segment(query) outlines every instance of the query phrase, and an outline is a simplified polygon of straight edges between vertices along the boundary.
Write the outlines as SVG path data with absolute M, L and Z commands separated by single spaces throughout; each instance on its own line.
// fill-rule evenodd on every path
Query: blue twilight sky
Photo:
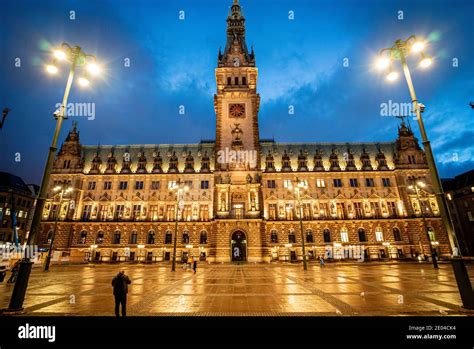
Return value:
M 12 172 L 23 177 L 25 181 L 39 183 L 54 125 L 52 114 L 61 98 L 66 80 L 65 66 L 57 77 L 45 75 L 43 64 L 49 60 L 48 46 L 65 42 L 81 45 L 86 52 L 95 54 L 107 70 L 102 78 L 93 80 L 88 90 L 74 85 L 69 102 L 95 103 L 95 120 L 80 115 L 64 122 L 61 143 L 74 120 L 78 120 L 82 144 L 122 144 L 195 143 L 203 139 L 215 139 L 215 116 L 213 108 L 214 78 L 218 49 L 225 46 L 226 16 L 232 0 L 64 0 L 60 1 L 0 0 L 0 108 L 7 106 L 12 109 L 0 134 L 0 170 Z M 409 93 L 404 79 L 389 85 L 372 67 L 373 58 L 380 49 L 391 45 L 395 39 L 415 34 L 430 39 L 428 53 L 435 58 L 434 66 L 425 72 L 417 68 L 415 57 L 409 60 L 418 97 L 426 106 L 425 121 L 442 177 L 453 176 L 474 167 L 474 112 L 468 104 L 474 100 L 473 23 L 474 4 L 473 0 L 429 1 L 340 0 L 336 1 L 302 0 L 240 0 L 246 17 L 248 45 L 254 46 L 259 74 L 258 90 L 262 99 L 259 117 L 261 137 L 288 142 L 349 142 L 390 141 L 396 139 L 396 118 L 381 115 L 381 103 L 409 103 Z M 294 106 L 295 115 L 288 115 L 289 104 Z M 185 115 L 179 115 L 179 105 L 185 106 Z M 180 20 L 180 10 L 184 10 L 185 20 Z M 76 19 L 70 20 L 70 11 L 74 11 Z M 295 19 L 289 20 L 289 11 L 293 11 Z M 131 66 L 123 66 L 128 58 Z M 411 124 L 417 132 L 416 121 Z

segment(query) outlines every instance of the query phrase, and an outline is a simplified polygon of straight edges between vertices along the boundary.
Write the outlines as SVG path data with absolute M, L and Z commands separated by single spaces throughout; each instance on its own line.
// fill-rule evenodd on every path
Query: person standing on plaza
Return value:
M 197 270 L 197 260 L 193 258 L 193 266 L 194 274 L 196 274 Z
M 320 267 L 324 267 L 325 263 L 323 257 L 321 256 L 319 256 Z
M 112 280 L 113 292 L 115 299 L 115 313 L 116 317 L 120 317 L 120 313 L 119 309 L 121 304 L 122 310 L 122 317 L 126 317 L 126 304 L 128 289 L 128 285 L 131 284 L 131 281 L 127 275 L 125 275 L 125 271 L 121 270 Z

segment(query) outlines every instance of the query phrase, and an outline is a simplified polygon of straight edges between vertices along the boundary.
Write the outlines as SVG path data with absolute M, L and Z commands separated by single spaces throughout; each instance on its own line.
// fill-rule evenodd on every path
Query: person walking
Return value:
M 323 257 L 321 256 L 319 256 L 319 259 L 320 267 L 324 267 L 325 263 Z
M 128 285 L 131 284 L 131 281 L 127 275 L 125 275 L 125 270 L 121 270 L 112 280 L 113 292 L 115 299 L 115 313 L 116 317 L 120 317 L 120 313 L 119 309 L 121 304 L 122 310 L 122 317 L 126 317 L 126 304 L 128 289 Z
M 197 259 L 194 259 L 193 257 L 193 266 L 194 274 L 196 274 L 197 270 Z

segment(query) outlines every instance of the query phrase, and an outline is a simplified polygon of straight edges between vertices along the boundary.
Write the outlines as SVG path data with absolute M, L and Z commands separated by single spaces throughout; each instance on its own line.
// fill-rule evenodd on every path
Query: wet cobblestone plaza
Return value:
M 169 264 L 143 265 L 110 265 L 54 266 L 48 274 L 37 268 L 33 269 L 25 302 L 25 315 L 41 316 L 58 315 L 113 315 L 114 305 L 111 283 L 112 278 L 122 267 L 133 281 L 128 291 L 128 316 L 185 315 L 304 315 L 318 316 L 351 315 L 474 315 L 462 308 L 453 273 L 450 264 L 441 264 L 438 272 L 429 264 L 405 263 L 375 264 L 328 264 L 322 268 L 311 263 L 306 273 L 300 264 L 292 265 L 274 264 L 268 265 L 258 264 L 234 265 L 230 264 L 214 265 L 199 265 L 197 274 L 179 268 L 173 273 Z M 3 282 L 0 287 L 0 307 L 7 307 L 13 286 Z

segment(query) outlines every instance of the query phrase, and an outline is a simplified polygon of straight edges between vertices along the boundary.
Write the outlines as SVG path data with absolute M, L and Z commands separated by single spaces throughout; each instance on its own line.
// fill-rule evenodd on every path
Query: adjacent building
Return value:
M 202 261 L 215 262 L 246 261 L 252 262 L 297 261 L 302 259 L 302 238 L 309 258 L 362 259 L 411 258 L 424 253 L 429 255 L 429 244 L 433 243 L 441 257 L 450 253 L 449 241 L 440 218 L 438 206 L 431 186 L 425 156 L 411 129 L 401 122 L 394 142 L 354 143 L 281 143 L 274 140 L 260 138 L 258 117 L 260 102 L 256 56 L 246 45 L 245 22 L 239 3 L 235 0 L 227 18 L 227 41 L 224 51 L 219 50 L 215 72 L 216 88 L 214 103 L 216 118 L 216 139 L 189 144 L 124 145 L 98 146 L 82 145 L 76 124 L 71 130 L 57 155 L 52 176 L 51 189 L 60 184 L 67 184 L 75 189 L 61 201 L 52 190 L 45 208 L 38 243 L 46 245 L 51 236 L 55 217 L 60 218 L 54 246 L 72 261 L 165 261 L 171 259 L 177 219 L 177 259 L 192 255 Z M 414 180 L 422 180 L 427 184 L 419 199 L 409 187 Z M 422 214 L 427 218 L 431 242 L 423 229 Z M 316 128 L 313 137 L 318 138 Z
M 443 180 L 443 187 L 448 199 L 448 204 L 461 251 L 464 256 L 474 256 L 474 170 L 471 170 L 455 177 L 455 178 Z
M 29 231 L 33 214 L 35 199 L 35 189 L 38 186 L 28 185 L 19 177 L 6 172 L 0 172 L 0 245 L 10 244 L 23 243 Z

